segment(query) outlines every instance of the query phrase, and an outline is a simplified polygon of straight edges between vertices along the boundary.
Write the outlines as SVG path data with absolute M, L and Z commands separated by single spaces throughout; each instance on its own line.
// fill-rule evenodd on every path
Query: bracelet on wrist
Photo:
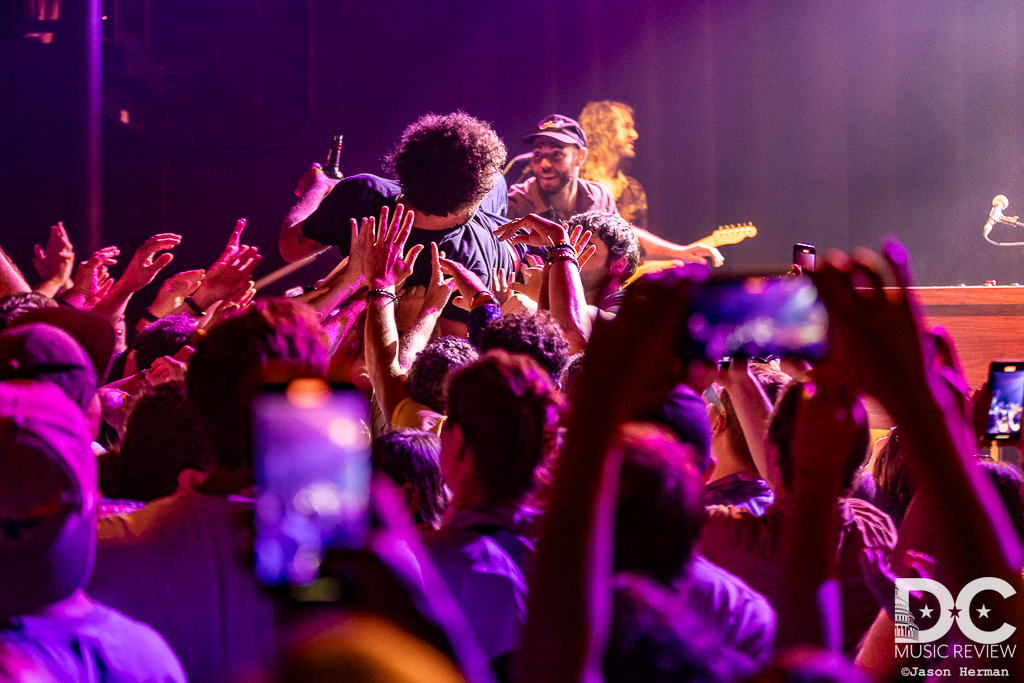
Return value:
M 563 241 L 549 247 L 549 251 L 557 249 L 573 249 L 572 245 L 567 242 Z
M 192 310 L 197 317 L 204 317 L 206 313 L 192 298 L 191 296 L 186 296 L 184 299 L 184 303 Z
M 150 309 L 145 309 L 140 315 L 140 317 L 152 323 L 159 321 L 162 318 L 152 313 Z
M 394 293 L 384 289 L 370 289 L 366 296 L 366 300 L 369 301 L 374 298 L 385 298 L 389 299 L 390 303 L 397 303 L 399 297 Z
M 549 259 L 548 263 L 549 265 L 558 262 L 570 262 L 574 264 L 580 270 L 580 265 L 577 259 L 573 255 L 567 254 L 560 254 L 556 255 Z
M 576 257 L 575 249 L 570 246 L 566 247 L 552 247 L 545 256 L 545 262 L 549 263 L 559 256 L 569 256 Z

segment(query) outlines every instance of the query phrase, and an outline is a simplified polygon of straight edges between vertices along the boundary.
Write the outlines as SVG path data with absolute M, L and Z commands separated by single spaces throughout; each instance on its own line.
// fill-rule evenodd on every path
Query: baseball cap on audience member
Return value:
M 696 458 L 694 463 L 702 474 L 711 466 L 711 446 L 712 436 L 704 400 L 696 391 L 685 384 L 679 384 L 671 391 L 663 404 L 644 417 L 650 421 L 667 426 L 676 435 L 680 442 L 691 445 L 694 449 Z
M 85 412 L 96 394 L 97 390 L 97 378 L 92 361 L 80 344 L 67 332 L 52 325 L 44 323 L 18 324 L 0 334 L 0 380 L 42 380 L 55 384 Z
M 46 382 L 15 380 L 0 382 L 0 574 L 3 578 L 3 588 L 0 592 L 0 617 L 30 614 L 67 597 L 88 583 L 94 558 L 96 530 L 96 510 L 99 496 L 97 481 L 97 463 L 92 451 L 89 427 L 80 409 L 58 388 Z
M 109 372 L 114 355 L 116 340 L 115 330 L 106 320 L 95 314 L 66 306 L 40 308 L 26 311 L 10 323 L 8 330 L 18 326 L 33 323 L 46 323 L 62 329 L 73 337 L 87 353 L 93 364 L 98 385 L 103 385 Z
M 522 142 L 529 143 L 540 137 L 550 138 L 566 144 L 571 144 L 584 149 L 587 145 L 587 137 L 579 123 L 573 119 L 560 115 L 551 115 L 539 122 L 536 131 L 524 137 Z

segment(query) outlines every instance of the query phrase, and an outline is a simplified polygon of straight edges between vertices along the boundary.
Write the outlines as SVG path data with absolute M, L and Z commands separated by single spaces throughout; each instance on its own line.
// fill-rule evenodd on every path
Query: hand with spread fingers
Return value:
M 61 221 L 51 227 L 45 250 L 39 244 L 34 245 L 34 256 L 32 260 L 34 266 L 42 281 L 34 290 L 47 296 L 54 297 L 72 285 L 70 280 L 74 266 L 75 254 L 73 246 Z
M 498 228 L 494 233 L 500 241 L 507 241 L 514 245 L 521 244 L 542 247 L 549 247 L 562 243 L 568 243 L 569 237 L 569 232 L 566 225 L 553 222 L 536 214 L 530 214 L 524 217 L 514 220 Z
M 193 294 L 200 285 L 205 274 L 205 270 L 200 269 L 180 272 L 168 278 L 161 286 L 149 310 L 151 314 L 157 317 L 164 317 L 181 305 L 185 297 Z
M 208 272 L 196 292 L 191 296 L 191 300 L 201 309 L 205 311 L 218 301 L 232 298 L 242 295 L 251 288 L 251 277 L 261 258 L 255 246 L 241 245 L 238 251 L 226 261 L 216 263 Z
M 404 247 L 411 231 L 414 215 L 412 211 L 406 212 L 403 205 L 399 204 L 390 220 L 388 206 L 382 208 L 379 224 L 372 217 L 364 219 L 359 236 L 367 242 L 362 255 L 364 276 L 370 289 L 385 289 L 398 287 L 412 273 L 413 265 L 424 246 L 420 245 L 414 246 L 404 255 Z M 363 230 L 368 230 L 368 236 L 361 235 Z
M 168 233 L 153 235 L 142 245 L 136 251 L 118 282 L 118 287 L 134 293 L 149 285 L 155 278 L 157 274 L 173 260 L 173 253 L 164 253 L 157 257 L 157 252 L 171 250 L 180 243 L 182 239 L 180 235 Z

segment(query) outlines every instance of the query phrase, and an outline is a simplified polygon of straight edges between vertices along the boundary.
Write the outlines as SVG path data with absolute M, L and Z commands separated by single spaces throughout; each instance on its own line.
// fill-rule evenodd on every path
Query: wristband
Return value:
M 563 253 L 561 254 L 557 254 L 548 259 L 548 265 L 558 262 L 571 262 L 580 270 L 580 266 L 578 261 L 574 256 L 567 253 Z
M 204 317 L 206 314 L 204 310 L 193 300 L 191 296 L 186 296 L 184 299 L 184 303 L 187 304 L 198 317 Z
M 154 323 L 160 320 L 161 318 L 153 314 L 149 309 L 145 309 L 139 316 L 144 319 L 149 321 L 150 323 Z
M 390 300 L 390 303 L 397 303 L 399 297 L 393 293 L 384 289 L 371 289 L 366 296 L 367 302 L 372 298 L 386 298 Z
M 492 293 L 488 290 L 479 290 L 471 299 L 471 304 L 475 303 L 478 298 L 482 295 L 486 295 L 493 298 Z
M 574 249 L 572 245 L 566 242 L 561 242 L 550 246 L 548 251 L 558 249 Z

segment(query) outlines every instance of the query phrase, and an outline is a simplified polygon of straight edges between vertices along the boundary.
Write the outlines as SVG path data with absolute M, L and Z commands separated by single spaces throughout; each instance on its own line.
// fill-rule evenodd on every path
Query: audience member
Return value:
M 448 500 L 440 468 L 440 441 L 434 434 L 411 429 L 396 429 L 373 440 L 373 468 L 384 473 L 399 487 L 399 491 L 414 522 L 423 529 L 437 529 Z
M 55 307 L 59 304 L 53 299 L 43 294 L 34 291 L 13 294 L 3 297 L 0 301 L 0 331 L 6 329 L 12 321 L 26 311 L 38 308 Z
M 464 264 L 489 285 L 493 268 L 513 272 L 519 259 L 511 248 L 498 242 L 492 233 L 500 224 L 507 207 L 506 186 L 499 172 L 506 156 L 506 147 L 487 124 L 460 111 L 442 116 L 427 114 L 408 126 L 387 162 L 397 181 L 366 174 L 350 176 L 338 182 L 330 179 L 316 166 L 302 178 L 296 193 L 300 198 L 282 224 L 279 244 L 282 256 L 291 262 L 315 253 L 328 245 L 336 245 L 344 256 L 351 250 L 349 220 L 379 215 L 384 207 L 395 213 L 400 196 L 407 209 L 415 215 L 408 239 L 410 246 L 435 244 L 449 258 Z M 446 334 L 464 332 L 465 313 L 453 306 L 447 306 L 442 317 L 461 323 L 441 330 Z M 430 265 L 423 259 L 410 275 L 407 286 L 426 285 L 430 277 Z
M 198 345 L 186 381 L 188 398 L 210 451 L 210 463 L 203 472 L 188 470 L 179 478 L 178 491 L 130 514 L 99 520 L 96 565 L 90 589 L 102 600 L 155 627 L 175 649 L 192 681 L 223 681 L 272 662 L 275 651 L 273 602 L 256 584 L 250 564 L 236 551 L 236 520 L 251 508 L 233 499 L 252 485 L 248 404 L 265 381 L 282 382 L 297 376 L 324 376 L 328 365 L 326 342 L 317 319 L 304 304 L 284 299 L 266 299 L 214 326 Z
M 0 506 L 3 510 L 3 532 L 0 536 L 0 574 L 4 577 L 0 593 L 0 642 L 45 668 L 60 683 L 87 681 L 131 682 L 145 680 L 186 681 L 182 667 L 165 640 L 150 627 L 92 599 L 84 589 L 89 580 L 96 543 L 96 512 L 99 500 L 96 461 L 90 446 L 90 429 L 80 409 L 60 389 L 45 382 L 0 381 Z
M 449 382 L 447 420 L 441 436 L 441 471 L 452 494 L 438 531 L 424 533 L 424 542 L 455 599 L 465 613 L 486 656 L 492 661 L 515 652 L 525 615 L 527 565 L 533 552 L 533 524 L 538 512 L 523 505 L 534 486 L 536 468 L 553 453 L 563 405 L 548 376 L 531 358 L 496 350 L 483 355 L 478 361 L 458 371 Z
M 547 312 L 542 311 L 535 314 L 523 313 L 510 315 L 490 322 L 484 330 L 481 340 L 480 349 L 483 354 L 496 348 L 511 353 L 527 355 L 537 362 L 548 374 L 552 382 L 556 382 L 569 358 L 569 345 L 562 330 Z

